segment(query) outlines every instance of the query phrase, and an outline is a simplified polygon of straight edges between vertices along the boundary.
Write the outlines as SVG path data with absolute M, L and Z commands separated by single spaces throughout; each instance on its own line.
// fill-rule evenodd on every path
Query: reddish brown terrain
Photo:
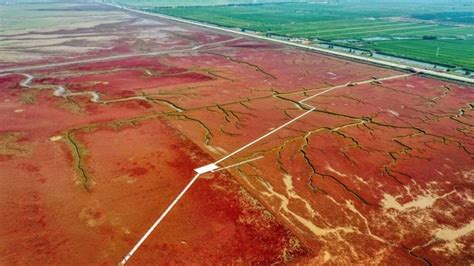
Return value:
M 131 258 L 130 264 L 267 264 L 289 262 L 304 264 L 467 265 L 474 263 L 474 190 L 474 96 L 473 87 L 326 56 L 154 18 L 139 17 L 102 6 L 103 17 L 86 17 L 92 25 L 75 28 L 58 25 L 46 32 L 26 31 L 1 36 L 19 46 L 13 54 L 9 48 L 0 53 L 0 105 L 0 264 L 116 264 L 123 258 L 195 175 L 194 169 L 218 161 L 219 171 L 202 175 Z M 36 39 L 52 41 L 34 50 L 26 44 Z M 91 5 L 81 7 L 85 10 L 99 8 Z M 58 42 L 63 38 L 77 41 Z

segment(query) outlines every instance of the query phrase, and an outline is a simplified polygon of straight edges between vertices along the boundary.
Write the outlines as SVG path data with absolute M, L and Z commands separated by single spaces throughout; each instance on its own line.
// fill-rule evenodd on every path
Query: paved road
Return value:
M 143 56 L 152 56 L 168 54 L 177 53 L 182 53 L 195 51 L 210 46 L 218 45 L 231 42 L 242 38 L 240 37 L 231 39 L 217 42 L 203 44 L 189 48 L 183 49 L 173 49 L 156 52 L 140 53 L 123 54 L 119 55 L 102 57 L 90 58 L 92 59 L 73 60 L 62 62 L 47 64 L 35 65 L 29 66 L 15 67 L 0 69 L 0 73 L 9 73 L 26 71 L 40 69 L 50 68 L 64 66 L 68 66 L 78 64 L 82 64 L 99 62 L 115 60 L 120 59 Z
M 189 24 L 216 30 L 240 35 L 270 42 L 274 42 L 296 47 L 345 58 L 355 60 L 366 62 L 382 66 L 389 67 L 406 71 L 411 71 L 440 78 L 474 84 L 474 79 L 468 77 L 464 77 L 447 73 L 424 69 L 398 63 L 360 56 L 322 48 L 301 44 L 291 42 L 243 32 L 236 30 L 225 28 L 199 22 L 178 18 L 170 16 L 133 9 L 109 3 L 101 3 L 103 4 L 114 7 L 131 12 L 149 16 L 152 16 Z

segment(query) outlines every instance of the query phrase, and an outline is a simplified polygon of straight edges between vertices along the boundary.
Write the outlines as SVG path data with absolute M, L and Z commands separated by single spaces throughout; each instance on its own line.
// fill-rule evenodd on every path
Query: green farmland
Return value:
M 389 54 L 424 61 L 428 61 L 440 64 L 450 64 L 456 66 L 464 67 L 470 69 L 474 69 L 474 39 L 460 41 L 456 40 L 397 40 L 381 42 L 376 42 L 364 45 L 366 47 L 375 50 L 381 51 Z
M 239 5 L 163 8 L 149 6 L 143 9 L 150 11 L 214 24 L 227 27 L 240 28 L 292 38 L 304 38 L 318 42 L 332 43 L 357 48 L 368 49 L 397 56 L 401 56 L 416 59 L 421 61 L 451 65 L 461 68 L 474 69 L 474 15 L 474 7 L 473 3 L 463 4 L 423 4 L 397 3 L 318 4 L 300 3 L 279 3 L 275 4 Z M 458 21 L 450 19 L 458 13 L 462 19 Z

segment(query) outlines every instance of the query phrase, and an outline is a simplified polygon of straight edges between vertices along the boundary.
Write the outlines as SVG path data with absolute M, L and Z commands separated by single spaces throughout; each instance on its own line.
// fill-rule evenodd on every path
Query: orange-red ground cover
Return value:
M 473 223 L 472 200 L 474 138 L 472 132 L 474 95 L 472 86 L 460 85 L 395 71 L 270 44 L 263 43 L 164 21 L 130 17 L 130 21 L 73 31 L 51 31 L 50 35 L 94 33 L 113 36 L 122 41 L 96 41 L 99 48 L 84 54 L 70 54 L 53 45 L 54 57 L 44 53 L 44 59 L 30 64 L 71 62 L 67 65 L 20 70 L 0 76 L 0 264 L 67 263 L 94 264 L 115 264 L 126 254 L 194 175 L 193 169 L 215 161 L 303 113 L 311 106 L 317 109 L 292 124 L 220 163 L 222 167 L 257 159 L 216 173 L 203 175 L 132 258 L 130 263 L 269 264 L 275 262 L 389 264 L 464 264 L 472 260 Z M 299 101 L 338 85 L 342 86 L 310 99 L 302 105 Z M 24 85 L 29 74 L 34 78 Z M 17 65 L 29 66 L 20 60 Z

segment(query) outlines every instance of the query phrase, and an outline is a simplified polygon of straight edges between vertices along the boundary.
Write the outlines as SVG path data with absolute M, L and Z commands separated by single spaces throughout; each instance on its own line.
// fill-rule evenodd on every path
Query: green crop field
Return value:
M 388 54 L 420 60 L 425 60 L 436 63 L 443 64 L 450 64 L 456 66 L 462 66 L 470 69 L 474 69 L 474 39 L 460 41 L 456 40 L 396 40 L 384 42 L 376 42 L 365 45 L 366 47 L 384 52 Z
M 318 42 L 326 42 L 358 48 L 368 49 L 399 56 L 407 57 L 427 62 L 448 64 L 461 68 L 474 69 L 474 7 L 473 3 L 433 4 L 393 3 L 354 3 L 332 4 L 288 3 L 274 3 L 270 4 L 210 6 L 194 7 L 155 7 L 151 4 L 138 7 L 146 10 L 189 19 L 206 22 L 222 26 L 245 29 L 293 38 L 304 38 Z M 118 0 L 133 6 L 134 1 L 126 0 Z

